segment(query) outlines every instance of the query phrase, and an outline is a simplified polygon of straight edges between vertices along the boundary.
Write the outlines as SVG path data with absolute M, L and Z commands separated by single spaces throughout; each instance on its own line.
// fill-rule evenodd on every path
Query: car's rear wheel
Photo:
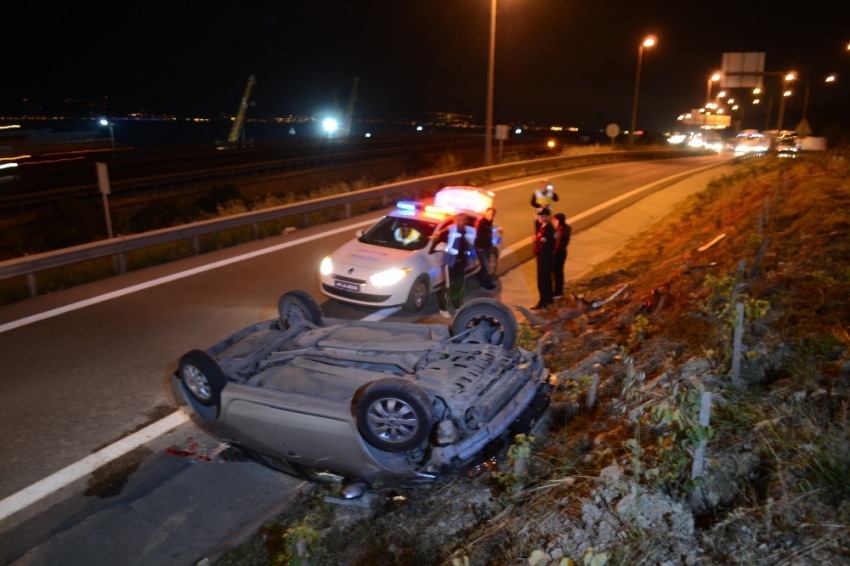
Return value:
M 221 393 L 227 382 L 226 374 L 216 360 L 207 352 L 200 350 L 192 350 L 180 358 L 178 369 L 179 377 L 191 397 L 200 404 L 208 407 L 215 406 L 219 403 Z
M 428 278 L 424 275 L 420 275 L 414 282 L 412 286 L 407 300 L 403 307 L 403 309 L 409 312 L 420 312 L 424 307 L 427 301 L 429 291 Z
M 288 329 L 296 325 L 306 321 L 319 326 L 322 324 L 323 314 L 321 308 L 315 299 L 309 294 L 300 290 L 294 290 L 286 293 L 279 299 L 279 315 L 284 329 Z
M 515 315 L 507 306 L 500 302 L 489 298 L 478 298 L 467 302 L 457 313 L 452 326 L 452 334 L 456 336 L 468 330 L 475 328 L 471 333 L 479 337 L 482 341 L 509 349 L 515 346 L 518 335 L 518 325 Z
M 433 424 L 434 415 L 433 404 L 425 391 L 415 384 L 400 378 L 384 378 L 369 384 L 359 399 L 356 410 L 358 427 L 364 439 L 370 444 L 382 450 L 393 452 L 402 452 L 419 446 L 428 438 Z

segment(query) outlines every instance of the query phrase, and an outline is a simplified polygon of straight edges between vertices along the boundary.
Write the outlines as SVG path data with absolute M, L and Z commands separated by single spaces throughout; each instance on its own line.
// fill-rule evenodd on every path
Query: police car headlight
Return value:
M 410 270 L 408 269 L 392 269 L 372 275 L 369 279 L 372 284 L 377 287 L 384 287 L 393 285 L 399 282 Z
M 326 276 L 330 275 L 333 271 L 333 267 L 332 262 L 330 257 L 325 257 L 322 261 L 320 267 L 320 271 L 321 275 Z

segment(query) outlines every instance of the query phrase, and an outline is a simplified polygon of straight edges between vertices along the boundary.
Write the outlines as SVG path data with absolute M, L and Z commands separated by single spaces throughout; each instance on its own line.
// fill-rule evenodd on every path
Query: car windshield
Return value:
M 377 223 L 358 240 L 363 243 L 396 249 L 411 250 L 420 250 L 426 246 L 438 223 L 411 218 L 404 218 L 387 216 Z

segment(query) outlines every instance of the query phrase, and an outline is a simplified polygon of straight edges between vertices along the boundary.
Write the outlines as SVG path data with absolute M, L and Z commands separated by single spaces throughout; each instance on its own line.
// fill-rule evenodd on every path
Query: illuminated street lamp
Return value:
M 631 126 L 629 132 L 629 147 L 633 146 L 634 142 L 634 133 L 636 126 L 636 121 L 638 105 L 639 90 L 641 70 L 643 52 L 645 47 L 653 47 L 656 43 L 656 38 L 653 36 L 649 36 L 639 45 L 636 81 Z
M 322 124 L 323 128 L 328 134 L 332 135 L 338 128 L 338 122 L 333 118 L 326 118 Z
M 485 141 L 485 157 L 484 162 L 485 166 L 491 165 L 492 153 L 493 121 L 494 74 L 495 68 L 495 44 L 496 24 L 497 0 L 491 0 L 491 18 L 490 33 L 489 54 L 488 77 L 486 108 Z
M 114 122 L 105 118 L 101 118 L 99 121 L 100 125 L 104 126 L 108 126 L 110 135 L 111 145 L 112 150 L 113 158 L 115 157 L 115 150 L 114 135 L 113 128 Z

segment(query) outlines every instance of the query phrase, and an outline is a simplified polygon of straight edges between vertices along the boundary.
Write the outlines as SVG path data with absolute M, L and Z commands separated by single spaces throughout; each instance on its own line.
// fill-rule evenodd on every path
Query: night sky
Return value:
M 0 115 L 23 111 L 61 112 L 65 99 L 104 100 L 113 114 L 144 110 L 186 116 L 213 116 L 235 113 L 249 74 L 256 74 L 253 117 L 321 114 L 332 106 L 335 90 L 341 107 L 346 105 L 353 77 L 361 78 L 355 118 L 420 119 L 428 112 L 447 111 L 469 114 L 484 122 L 490 0 L 286 0 L 275 2 L 112 2 L 19 2 L 3 8 L 1 43 L 4 62 L 0 90 Z M 793 2 L 745 0 L 727 2 L 576 0 L 498 0 L 495 102 L 495 122 L 535 122 L 597 128 L 614 121 L 626 127 L 630 120 L 639 43 L 649 33 L 657 36 L 658 44 L 644 53 L 638 128 L 674 127 L 676 116 L 704 103 L 707 76 L 720 67 L 722 52 L 765 51 L 767 71 L 795 70 L 812 81 L 811 105 L 850 100 L 850 24 L 838 1 Z M 820 82 L 829 73 L 838 73 L 839 82 L 828 86 Z

